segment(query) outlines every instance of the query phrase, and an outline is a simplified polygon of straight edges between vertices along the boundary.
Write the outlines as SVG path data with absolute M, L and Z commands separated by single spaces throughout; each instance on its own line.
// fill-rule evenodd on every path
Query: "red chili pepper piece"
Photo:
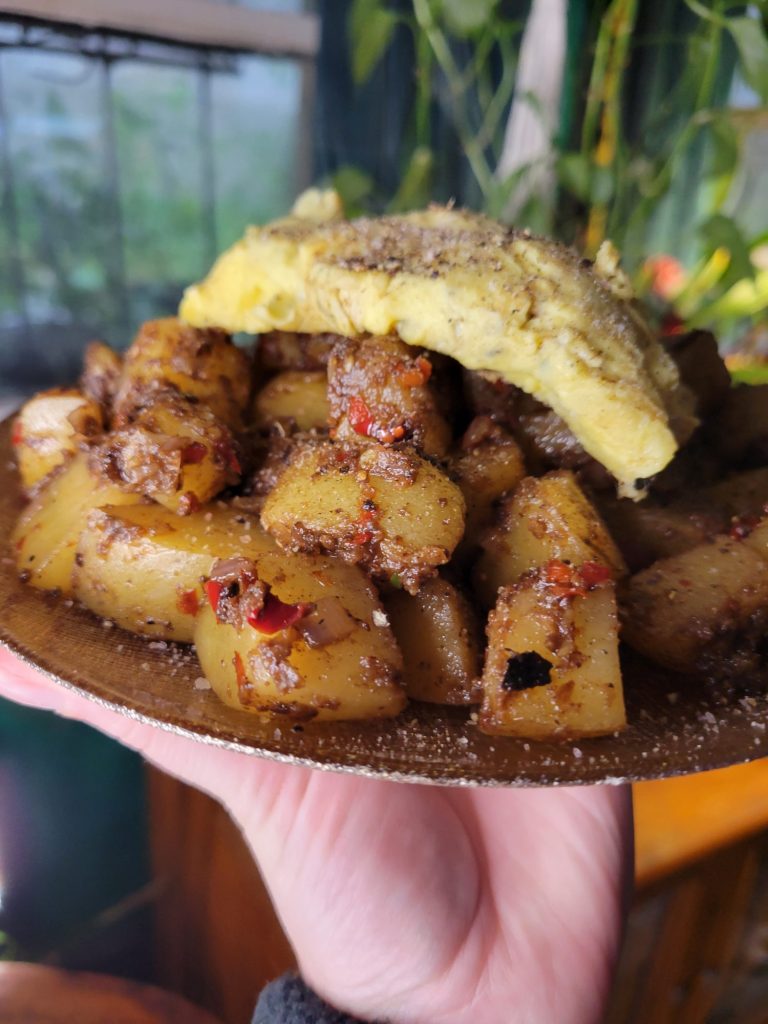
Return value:
M 734 540 L 741 540 L 750 535 L 760 522 L 760 517 L 747 515 L 743 516 L 733 517 L 729 531 L 729 536 Z
M 23 431 L 21 421 L 20 419 L 16 419 L 13 424 L 11 441 L 14 446 L 17 446 L 22 443 L 23 437 Z
M 199 610 L 199 600 L 197 590 L 186 590 L 180 593 L 177 599 L 177 606 L 180 612 L 187 615 L 196 616 Z
M 225 587 L 223 583 L 215 580 L 209 580 L 204 583 L 204 590 L 212 611 L 216 614 L 218 607 L 220 597 Z
M 560 598 L 582 596 L 586 591 L 586 584 L 577 574 L 573 567 L 560 560 L 552 560 L 546 564 L 546 577 L 554 595 Z
M 273 594 L 269 592 L 263 606 L 258 613 L 248 615 L 247 623 L 260 632 L 266 634 L 272 634 L 288 628 L 305 616 L 310 606 L 304 603 L 292 604 L 287 604 L 283 602 Z
M 348 403 L 347 412 L 350 424 L 355 432 L 363 436 L 370 436 L 370 432 L 373 425 L 373 417 L 369 408 L 363 400 L 357 396 L 353 396 Z
M 426 359 L 422 357 L 418 357 L 412 366 L 404 367 L 398 375 L 398 380 L 402 386 L 412 388 L 423 386 L 430 378 L 432 371 L 431 363 Z
M 182 465 L 189 464 L 199 464 L 204 460 L 208 452 L 207 446 L 199 442 L 192 442 L 183 449 L 181 453 L 181 459 Z
M 579 571 L 582 579 L 589 589 L 610 580 L 612 576 L 611 570 L 607 567 L 598 563 L 592 562 L 586 562 L 581 567 Z

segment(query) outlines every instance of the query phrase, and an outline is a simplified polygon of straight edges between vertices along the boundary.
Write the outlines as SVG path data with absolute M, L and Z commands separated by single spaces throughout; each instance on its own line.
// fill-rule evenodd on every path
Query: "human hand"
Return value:
M 620 938 L 624 898 L 629 882 L 631 823 L 628 791 L 612 787 L 556 789 L 453 789 L 398 784 L 287 766 L 211 747 L 132 721 L 52 683 L 0 650 L 0 695 L 85 722 L 136 750 L 160 768 L 218 798 L 240 825 L 270 890 L 306 981 L 331 1004 L 364 1019 L 385 1018 L 397 1024 L 596 1024 L 601 1018 Z

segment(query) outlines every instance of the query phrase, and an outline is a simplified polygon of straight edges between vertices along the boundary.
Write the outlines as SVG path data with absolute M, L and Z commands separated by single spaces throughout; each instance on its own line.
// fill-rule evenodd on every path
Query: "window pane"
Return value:
M 292 203 L 300 174 L 296 165 L 300 124 L 301 90 L 301 70 L 295 62 L 256 57 L 238 60 L 239 74 L 216 73 L 212 82 L 217 243 L 220 249 L 230 244 L 242 233 L 245 224 L 262 222 L 287 211 Z
M 104 146 L 98 63 L 76 56 L 29 51 L 10 51 L 2 54 L 2 64 L 8 148 L 13 172 L 13 197 L 18 220 L 19 250 L 25 289 L 23 300 L 31 325 L 28 332 L 19 324 L 4 328 L 0 362 L 3 377 L 12 369 L 23 376 L 34 371 L 43 382 L 58 379 L 70 369 L 67 356 L 73 336 L 86 337 L 116 324 L 117 312 L 112 277 L 112 226 L 106 214 L 108 208 L 104 170 Z M 6 210 L 3 229 L 7 238 L 10 226 Z M 11 277 L 4 288 L 18 287 Z
M 194 69 L 162 67 L 131 60 L 114 68 L 113 85 L 120 188 L 120 208 L 124 238 L 125 269 L 129 299 L 127 313 L 132 325 L 152 316 L 173 311 L 184 283 L 199 276 L 204 265 L 201 205 L 201 158 L 197 122 L 197 73 Z
M 134 56 L 105 63 L 101 58 L 28 49 L 4 50 L 0 55 L 5 116 L 0 143 L 0 261 L 0 393 L 23 392 L 76 378 L 84 343 L 98 335 L 118 346 L 126 345 L 141 320 L 174 312 L 184 285 L 202 276 L 218 250 L 238 237 L 247 223 L 269 219 L 288 209 L 302 175 L 296 165 L 301 118 L 303 69 L 298 61 L 202 53 L 151 44 Z M 3 174 L 2 152 L 8 152 L 13 188 Z

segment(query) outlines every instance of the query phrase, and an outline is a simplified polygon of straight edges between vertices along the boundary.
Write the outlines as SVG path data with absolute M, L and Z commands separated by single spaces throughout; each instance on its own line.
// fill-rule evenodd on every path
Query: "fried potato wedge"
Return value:
M 72 578 L 78 542 L 92 510 L 102 505 L 135 504 L 143 500 L 140 495 L 128 493 L 109 480 L 84 452 L 79 452 L 51 475 L 37 492 L 20 517 L 11 537 L 18 570 L 32 586 L 46 590 L 57 590 L 66 596 L 73 593 Z
M 453 356 L 467 368 L 492 371 L 546 403 L 563 418 L 587 451 L 614 474 L 626 493 L 637 493 L 636 480 L 652 476 L 669 463 L 677 447 L 669 415 L 691 418 L 692 398 L 681 385 L 676 365 L 641 322 L 631 304 L 573 250 L 467 212 L 435 207 L 410 214 L 321 224 L 294 216 L 260 228 L 250 227 L 244 237 L 219 258 L 204 281 L 187 289 L 179 313 L 191 325 L 257 333 L 278 329 L 303 332 L 334 332 L 347 336 L 397 334 L 404 342 Z
M 571 471 L 561 470 L 552 472 L 540 478 L 526 477 L 502 503 L 498 520 L 485 534 L 475 572 L 475 587 L 487 606 L 494 605 L 499 587 L 516 582 L 524 573 L 554 561 L 575 568 L 590 564 L 605 567 L 615 579 L 627 573 L 624 560 L 601 518 L 581 489 Z
M 625 728 L 626 722 L 618 649 L 618 625 L 614 584 L 610 580 L 568 600 L 554 594 L 545 572 L 529 572 L 514 586 L 502 588 L 488 624 L 488 644 L 482 681 L 484 696 L 479 722 L 482 732 L 540 739 L 572 738 L 606 734 Z
M 441 578 L 426 580 L 416 596 L 402 591 L 393 591 L 384 595 L 385 607 L 404 659 L 403 678 L 409 697 L 431 703 L 461 705 L 480 702 L 479 680 L 481 668 L 481 629 L 477 617 L 465 596 L 450 582 Z
M 23 487 L 28 493 L 56 468 L 77 451 L 79 441 L 93 437 L 101 432 L 104 426 L 102 411 L 100 405 L 76 389 L 62 389 L 41 391 L 24 404 L 15 421 L 13 435 L 14 450 Z
M 415 593 L 424 580 L 436 575 L 437 567 L 448 562 L 464 531 L 465 503 L 460 489 L 437 468 L 408 449 L 392 449 L 379 445 L 347 445 L 326 441 L 299 445 L 266 499 L 261 516 L 262 525 L 288 551 L 323 552 L 363 566 L 381 580 L 396 575 L 407 591 Z
M 74 595 L 94 612 L 133 632 L 179 642 L 192 642 L 196 617 L 205 600 L 202 585 L 216 560 L 239 556 L 254 558 L 266 551 L 275 551 L 276 545 L 258 526 L 239 510 L 214 505 L 182 517 L 157 504 L 128 506 L 108 506 L 91 511 L 79 540 L 73 575 Z
M 622 596 L 622 638 L 650 659 L 679 672 L 744 682 L 764 679 L 766 667 L 765 635 L 768 628 L 768 533 L 764 524 L 743 540 L 721 535 L 682 554 L 659 561 L 630 579 Z
M 403 660 L 372 584 L 360 569 L 328 558 L 273 551 L 260 554 L 253 567 L 259 583 L 269 588 L 269 600 L 276 601 L 279 607 L 295 608 L 306 614 L 301 620 L 287 618 L 285 627 L 266 631 L 245 621 L 239 626 L 219 619 L 210 604 L 206 604 L 196 619 L 194 640 L 203 672 L 220 698 L 230 706 L 250 712 L 273 715 L 291 721 L 390 717 L 402 711 L 407 699 L 399 677 Z

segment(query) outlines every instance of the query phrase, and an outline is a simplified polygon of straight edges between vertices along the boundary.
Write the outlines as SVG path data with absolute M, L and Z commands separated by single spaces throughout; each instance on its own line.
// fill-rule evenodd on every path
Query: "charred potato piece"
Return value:
M 253 409 L 253 423 L 263 430 L 277 423 L 287 429 L 327 431 L 329 420 L 329 410 L 327 376 L 323 371 L 295 371 L 289 370 L 276 375 L 256 394 Z
M 404 659 L 403 677 L 408 696 L 414 699 L 441 704 L 471 704 L 479 701 L 479 677 L 481 669 L 481 630 L 476 615 L 464 595 L 446 579 L 428 579 L 415 596 L 395 590 L 385 595 L 384 601 L 391 625 Z
M 768 502 L 768 466 L 735 474 L 692 495 L 693 503 L 715 510 L 725 521 L 741 517 L 760 517 Z
M 232 433 L 208 408 L 171 392 L 158 393 L 153 403 L 139 410 L 130 424 L 108 436 L 98 450 L 102 463 L 126 489 L 148 496 L 180 515 L 188 514 L 208 502 L 227 486 L 235 484 L 240 479 L 241 468 Z
M 567 471 L 555 471 L 540 478 L 526 477 L 502 504 L 498 521 L 486 534 L 482 542 L 483 550 L 476 568 L 475 585 L 482 599 L 490 606 L 494 605 L 499 587 L 515 582 L 524 573 L 552 561 L 574 566 L 593 565 L 607 568 L 612 576 L 619 577 L 626 572 L 624 560 L 601 518 L 578 485 L 573 474 Z
M 147 394 L 172 388 L 181 395 L 204 404 L 224 423 L 236 430 L 240 428 L 251 393 L 252 364 L 247 354 L 235 346 L 226 332 L 214 328 L 196 329 L 175 318 L 145 321 L 125 356 L 122 377 L 114 405 L 117 425 L 122 426 L 132 418 L 136 408 L 147 403 Z
M 674 556 L 713 539 L 718 534 L 732 529 L 735 535 L 759 519 L 768 501 L 768 469 L 755 469 L 736 474 L 716 484 L 690 491 L 672 501 L 662 501 L 652 498 L 638 503 L 605 495 L 597 499 L 598 507 L 632 572 L 640 571 L 656 561 Z
M 133 632 L 179 642 L 192 642 L 196 617 L 205 599 L 202 584 L 217 559 L 243 555 L 253 558 L 276 547 L 257 524 L 237 510 L 215 506 L 181 517 L 156 504 L 124 507 L 106 506 L 90 513 L 87 527 L 80 536 L 73 578 L 74 595 L 94 612 Z
M 488 643 L 482 680 L 483 702 L 478 724 L 483 732 L 539 739 L 573 738 L 608 734 L 625 728 L 626 720 L 618 652 L 618 628 L 614 584 L 608 580 L 570 598 L 562 598 L 543 570 L 529 573 L 512 586 L 502 588 L 488 622 Z
M 768 385 L 737 385 L 730 390 L 719 412 L 708 427 L 707 436 L 717 453 L 728 467 L 768 466 Z
M 526 474 L 526 467 L 521 449 L 511 436 L 488 417 L 482 416 L 472 421 L 462 440 L 461 449 L 450 459 L 449 468 L 451 476 L 461 489 L 467 506 L 466 520 L 465 543 L 471 546 L 479 542 L 479 533 L 492 519 L 495 503 L 506 493 L 513 490 Z
M 765 634 L 768 623 L 768 563 L 758 550 L 762 534 L 758 533 L 750 543 L 724 536 L 674 557 L 660 561 L 630 579 L 622 596 L 622 638 L 633 647 L 651 659 L 676 671 L 723 679 L 759 679 L 766 667 Z
M 635 572 L 647 567 L 657 560 L 681 553 L 709 540 L 724 528 L 724 518 L 715 510 L 695 510 L 685 505 L 660 503 L 649 499 L 639 502 L 603 495 L 598 502 L 599 509 L 630 570 Z
M 78 390 L 61 388 L 40 392 L 24 404 L 15 421 L 12 438 L 21 480 L 25 491 L 30 491 L 77 450 L 79 443 L 100 434 L 104 425 L 101 407 Z
M 195 644 L 203 671 L 220 698 L 228 705 L 245 711 L 274 715 L 292 721 L 357 719 L 395 716 L 404 706 L 407 698 L 399 679 L 403 661 L 374 589 L 360 569 L 319 556 L 291 555 L 279 551 L 262 553 L 254 562 L 215 567 L 207 589 L 209 600 L 196 619 Z M 227 596 L 235 588 L 236 600 Z M 236 576 L 236 587 L 229 581 Z
M 395 337 L 370 337 L 358 340 L 342 339 L 333 347 L 328 365 L 328 392 L 333 436 L 340 440 L 357 440 L 370 438 L 386 444 L 407 440 L 420 452 L 440 458 L 446 454 L 451 435 L 449 426 L 438 410 L 436 398 L 428 384 L 433 370 L 431 362 Z
M 83 370 L 80 381 L 80 387 L 84 394 L 98 404 L 105 410 L 110 410 L 119 384 L 122 372 L 122 359 L 118 353 L 101 341 L 93 341 L 85 349 Z
M 377 445 L 344 445 L 332 442 L 305 443 L 298 446 L 265 502 L 261 518 L 262 524 L 287 551 L 326 552 L 362 566 L 384 580 L 395 575 L 408 592 L 415 593 L 423 581 L 435 575 L 437 567 L 448 562 L 464 531 L 465 502 L 459 489 L 437 468 L 408 449 L 396 450 Z
M 667 347 L 679 370 L 681 381 L 690 389 L 696 400 L 698 414 L 703 417 L 711 415 L 720 407 L 727 398 L 731 388 L 731 377 L 720 354 L 716 339 L 709 331 L 695 330 L 685 334 L 668 338 Z
M 102 505 L 134 504 L 142 500 L 140 496 L 126 492 L 109 480 L 85 452 L 79 452 L 52 474 L 45 482 L 20 517 L 11 537 L 19 572 L 32 586 L 46 590 L 57 590 L 66 595 L 72 594 L 72 578 L 78 541 L 91 511 Z
M 258 351 L 258 359 L 261 366 L 270 371 L 291 370 L 304 372 L 309 371 L 325 370 L 333 344 L 339 339 L 339 335 L 331 334 L 301 334 L 276 330 L 262 335 L 259 340 Z

